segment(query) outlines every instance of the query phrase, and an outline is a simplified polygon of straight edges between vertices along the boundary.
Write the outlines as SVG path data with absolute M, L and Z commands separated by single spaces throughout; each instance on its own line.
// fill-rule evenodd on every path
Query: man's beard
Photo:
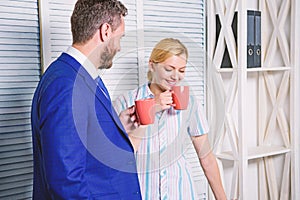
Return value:
M 113 59 L 116 54 L 116 51 L 114 50 L 110 50 L 109 47 L 106 47 L 104 52 L 102 52 L 101 57 L 100 66 L 99 64 L 99 69 L 110 69 L 112 67 L 113 63 Z

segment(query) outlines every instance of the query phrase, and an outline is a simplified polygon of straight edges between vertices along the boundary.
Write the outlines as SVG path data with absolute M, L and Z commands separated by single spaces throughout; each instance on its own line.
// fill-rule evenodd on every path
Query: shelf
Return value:
M 256 147 L 253 147 L 248 149 L 248 154 L 247 159 L 249 160 L 261 158 L 265 157 L 278 155 L 287 153 L 291 151 L 290 148 L 288 148 L 281 146 L 260 146 Z M 234 158 L 234 157 L 231 151 L 226 151 L 228 152 L 223 152 L 215 156 L 220 159 L 235 161 L 233 160 L 238 160 L 238 158 Z
M 261 158 L 269 156 L 273 156 L 282 154 L 287 153 L 291 151 L 290 148 L 288 148 L 281 146 L 260 146 L 258 147 L 250 148 L 248 153 L 248 160 L 254 159 Z
M 225 160 L 229 160 L 234 161 L 232 160 L 236 160 L 238 159 L 234 159 L 232 152 L 233 151 L 229 151 L 225 152 L 219 153 L 215 155 L 217 158 Z
M 247 68 L 247 72 L 260 72 L 275 71 L 287 71 L 291 69 L 290 67 L 265 67 L 261 68 Z
M 277 71 L 287 71 L 291 69 L 291 67 L 261 67 L 263 68 L 258 67 L 256 68 L 246 68 L 246 71 L 249 72 L 260 72 Z M 217 70 L 220 73 L 230 73 L 235 72 L 239 69 L 237 68 L 221 68 Z

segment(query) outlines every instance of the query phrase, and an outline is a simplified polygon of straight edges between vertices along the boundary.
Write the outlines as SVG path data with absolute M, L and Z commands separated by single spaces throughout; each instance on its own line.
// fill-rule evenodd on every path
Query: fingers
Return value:
M 122 111 L 124 115 L 129 115 L 130 116 L 134 114 L 135 112 L 135 106 L 134 105 L 130 107 L 125 110 Z
M 134 127 L 138 127 L 139 126 L 139 122 L 137 117 L 135 113 L 134 113 L 130 116 L 130 120 Z
M 130 107 L 122 111 L 119 116 L 121 122 L 127 133 L 128 133 L 137 128 L 138 126 L 137 118 L 135 114 L 135 107 L 133 106 Z
M 128 116 L 128 126 L 132 128 L 130 128 L 131 130 L 137 128 L 139 125 L 138 119 L 135 110 L 136 112 L 135 107 L 134 105 L 126 109 Z
M 173 91 L 166 91 L 162 93 L 159 96 L 158 101 L 160 102 L 158 102 L 160 105 L 162 109 L 163 110 L 168 109 L 172 106 L 174 106 L 173 101 L 172 95 Z
M 133 114 L 135 113 L 135 105 L 134 105 L 130 107 L 129 106 L 130 113 Z
M 137 119 L 135 111 L 135 107 L 134 105 L 130 107 L 123 111 L 122 110 L 123 114 L 122 112 L 123 117 L 127 118 L 128 121 L 129 119 L 129 122 L 135 122 Z

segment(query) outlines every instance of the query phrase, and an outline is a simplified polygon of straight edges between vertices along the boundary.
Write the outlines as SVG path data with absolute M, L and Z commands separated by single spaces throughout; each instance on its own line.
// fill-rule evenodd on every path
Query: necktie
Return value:
M 104 84 L 101 78 L 99 76 L 95 79 L 97 84 L 100 88 L 107 98 L 109 100 L 110 100 L 110 96 L 107 89 Z

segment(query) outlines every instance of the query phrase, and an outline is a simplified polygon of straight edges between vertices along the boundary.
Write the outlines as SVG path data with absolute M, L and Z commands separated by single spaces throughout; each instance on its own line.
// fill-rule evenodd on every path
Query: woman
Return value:
M 193 144 L 198 156 L 202 167 L 215 196 L 218 199 L 226 199 L 225 193 L 221 182 L 220 175 L 216 160 L 210 148 L 207 137 L 208 125 L 200 102 L 195 98 L 190 95 L 189 105 L 187 110 L 175 110 L 172 97 L 172 87 L 180 83 L 184 79 L 188 53 L 187 49 L 179 40 L 171 38 L 162 39 L 154 48 L 149 59 L 149 67 L 148 76 L 149 82 L 132 91 L 130 91 L 116 99 L 115 103 L 115 107 L 118 113 L 134 105 L 134 100 L 149 98 L 155 98 L 156 104 L 155 109 L 156 113 L 154 125 L 142 126 L 128 134 L 136 151 L 138 172 L 142 195 L 143 199 L 184 199 L 191 200 L 197 198 L 193 183 L 189 164 L 186 160 L 184 153 L 187 147 L 186 138 L 191 137 Z

